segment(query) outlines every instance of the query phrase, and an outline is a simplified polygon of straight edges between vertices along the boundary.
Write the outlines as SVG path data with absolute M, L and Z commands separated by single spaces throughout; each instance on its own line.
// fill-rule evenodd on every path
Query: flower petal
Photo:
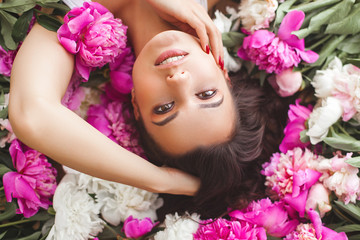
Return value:
M 303 51 L 304 49 L 304 41 L 302 38 L 301 40 L 295 35 L 291 32 L 299 30 L 304 20 L 305 16 L 304 12 L 296 10 L 292 10 L 294 11 L 289 12 L 283 19 L 280 25 L 278 33 L 278 37 L 289 45 L 293 47 L 297 48 Z

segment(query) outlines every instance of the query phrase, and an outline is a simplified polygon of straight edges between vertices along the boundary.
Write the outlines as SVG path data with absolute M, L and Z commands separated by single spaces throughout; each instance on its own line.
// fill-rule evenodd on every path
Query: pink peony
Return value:
M 62 105 L 66 106 L 69 110 L 75 111 L 79 109 L 82 101 L 84 100 L 85 96 L 85 92 L 82 86 L 81 88 L 80 86 L 81 80 L 80 82 L 81 77 L 75 74 L 73 74 L 72 78 L 62 99 Z
M 318 209 L 320 213 L 321 217 L 324 217 L 325 213 L 330 211 L 332 208 L 331 206 L 329 196 L 330 198 L 330 190 L 326 189 L 324 185 L 320 183 L 316 183 L 311 187 L 309 191 L 308 196 L 306 203 L 306 212 L 310 209 Z
M 279 96 L 283 97 L 287 97 L 292 95 L 297 92 L 300 88 L 302 84 L 302 80 L 303 81 L 301 72 L 297 71 L 293 71 L 293 69 L 289 68 L 274 76 L 274 74 L 267 79 L 270 84 L 278 94 Z
M 137 238 L 142 236 L 151 231 L 153 227 L 157 225 L 157 223 L 153 223 L 151 219 L 149 218 L 145 218 L 141 220 L 137 219 L 135 219 L 130 215 L 125 221 L 124 223 L 123 230 L 124 231 L 127 238 Z
M 345 156 L 342 155 L 341 152 L 337 152 L 333 158 L 329 159 L 324 159 L 316 166 L 316 170 L 323 173 L 320 179 L 324 186 L 328 189 L 334 192 L 338 198 L 346 204 L 350 202 L 355 203 L 360 196 L 360 179 L 358 176 L 359 169 L 348 164 L 346 160 L 350 159 L 353 153 L 349 153 Z
M 58 29 L 58 39 L 65 49 L 71 53 L 76 54 L 76 69 L 81 76 L 87 80 L 93 67 L 101 67 L 108 63 L 112 63 L 123 51 L 126 46 L 127 39 L 126 34 L 127 26 L 123 25 L 121 19 L 115 19 L 112 13 L 100 4 L 95 2 L 84 2 L 82 7 L 74 8 L 65 15 L 64 20 L 64 24 Z
M 312 167 L 314 161 L 318 161 L 319 157 L 311 152 L 310 150 L 306 149 L 304 151 L 300 148 L 294 148 L 293 150 L 289 150 L 286 154 L 280 153 L 282 154 L 276 153 L 271 157 L 270 162 L 263 164 L 263 169 L 262 174 L 266 176 L 266 180 L 265 185 L 269 187 L 278 194 L 279 197 L 284 199 L 284 201 L 298 212 L 301 218 L 305 213 L 305 208 L 308 192 L 312 185 L 316 183 L 320 177 L 321 173 L 310 168 Z
M 0 74 L 7 76 L 10 76 L 13 63 L 15 56 L 16 56 L 17 50 L 13 50 L 5 51 L 0 45 Z
M 280 74 L 283 70 L 298 66 L 301 60 L 310 63 L 315 62 L 318 58 L 318 54 L 312 51 L 305 51 L 305 46 L 304 39 L 299 40 L 297 36 L 292 34 L 293 31 L 299 30 L 306 15 L 301 11 L 294 10 L 288 13 L 284 18 L 280 26 L 277 37 L 274 33 L 264 30 L 257 30 L 252 34 L 244 38 L 243 45 L 238 51 L 238 56 L 245 60 L 250 60 L 258 66 L 260 70 L 266 70 L 266 72 Z
M 130 93 L 133 86 L 132 77 L 132 69 L 135 58 L 134 54 L 133 53 L 130 48 L 131 47 L 128 47 L 124 49 L 124 50 L 114 62 L 109 64 L 110 70 L 110 74 L 111 84 L 114 89 L 120 93 L 125 94 L 126 94 Z
M 295 102 L 295 105 L 290 105 L 288 113 L 288 123 L 284 130 L 284 137 L 279 147 L 281 152 L 285 153 L 289 150 L 291 150 L 296 147 L 304 148 L 311 144 L 309 142 L 304 143 L 300 141 L 300 133 L 306 129 L 305 123 L 307 119 L 308 119 L 313 108 L 310 104 L 306 107 L 299 104 L 301 100 L 297 99 Z
M 319 215 L 316 211 L 312 210 L 311 209 L 308 213 L 309 219 L 310 219 L 312 223 L 306 224 L 301 223 L 297 227 L 295 231 L 289 234 L 288 234 L 284 240 L 320 240 L 318 239 L 325 240 L 346 240 L 348 239 L 345 233 L 343 232 L 339 233 L 335 232 L 335 231 L 323 226 Z
M 18 214 L 22 213 L 27 218 L 32 216 L 37 213 L 40 207 L 47 209 L 51 203 L 50 199 L 55 192 L 56 186 L 56 171 L 47 160 L 45 156 L 35 150 L 28 148 L 17 140 L 14 140 L 9 149 L 10 154 L 17 172 L 8 172 L 3 177 L 4 189 L 7 201 L 11 202 L 12 198 L 16 198 L 20 209 L 16 209 Z
M 202 222 L 199 227 L 197 231 L 193 236 L 195 240 L 216 240 L 220 239 L 227 240 L 246 239 L 259 240 L 267 239 L 265 229 L 261 227 L 257 227 L 257 226 L 245 221 L 231 221 L 219 218 L 215 220 L 210 219 Z
M 251 202 L 247 208 L 242 210 L 234 210 L 228 214 L 234 219 L 246 221 L 258 226 L 264 227 L 269 235 L 277 237 L 281 237 L 285 236 L 294 230 L 298 224 L 298 220 L 290 220 L 287 212 L 284 206 L 284 202 L 278 202 L 272 203 L 270 199 L 267 198 L 256 201 Z
M 130 102 L 110 101 L 109 102 L 106 98 L 103 102 L 103 104 L 90 106 L 87 115 L 88 115 L 87 120 L 90 124 L 112 140 L 120 145 L 126 149 L 144 158 L 145 158 L 145 154 L 143 150 L 139 145 L 138 136 L 134 125 L 126 121 L 132 118 L 132 114 L 129 108 L 125 105 Z

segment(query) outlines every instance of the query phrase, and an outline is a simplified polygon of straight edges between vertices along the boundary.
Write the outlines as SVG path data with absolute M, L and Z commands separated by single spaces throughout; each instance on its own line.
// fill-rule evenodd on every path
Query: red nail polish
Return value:
M 210 50 L 209 45 L 206 45 L 206 53 L 209 54 L 210 52 Z
M 224 70 L 224 63 L 221 57 L 219 57 L 219 64 L 221 69 Z

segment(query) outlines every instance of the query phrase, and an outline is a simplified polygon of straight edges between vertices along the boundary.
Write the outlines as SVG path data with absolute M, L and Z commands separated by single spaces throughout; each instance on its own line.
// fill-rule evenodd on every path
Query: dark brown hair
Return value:
M 198 148 L 181 156 L 172 156 L 163 151 L 146 131 L 141 121 L 137 122 L 141 143 L 150 161 L 157 165 L 165 165 L 183 170 L 200 178 L 201 186 L 195 197 L 176 196 L 164 194 L 165 203 L 159 214 L 160 221 L 167 212 L 198 212 L 203 218 L 217 217 L 226 212 L 228 207 L 233 208 L 242 208 L 250 201 L 264 196 L 264 180 L 260 172 L 262 163 L 268 160 L 271 154 L 278 150 L 278 146 L 282 137 L 283 128 L 286 121 L 287 101 L 279 98 L 269 85 L 259 87 L 258 80 L 246 79 L 242 78 L 243 73 L 239 72 L 231 77 L 234 101 L 238 112 L 238 118 L 231 140 L 212 146 Z

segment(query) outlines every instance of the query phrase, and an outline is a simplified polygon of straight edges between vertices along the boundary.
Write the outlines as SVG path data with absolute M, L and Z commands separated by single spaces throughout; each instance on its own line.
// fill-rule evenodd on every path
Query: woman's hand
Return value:
M 223 65 L 223 47 L 221 34 L 214 24 L 212 20 L 209 16 L 205 9 L 199 4 L 193 0 L 146 0 L 157 12 L 160 17 L 178 28 L 182 31 L 193 35 L 199 37 L 201 46 L 205 52 L 209 53 L 210 49 L 209 47 L 211 46 L 211 51 L 216 61 L 220 66 Z
M 200 180 L 197 178 L 191 175 L 180 170 L 174 168 L 164 167 L 160 167 L 160 169 L 164 171 L 166 175 L 166 178 L 168 178 L 168 181 L 163 181 L 162 183 L 164 184 L 165 188 L 160 187 L 157 192 L 160 192 L 174 194 L 187 195 L 192 196 L 196 194 L 199 189 L 200 185 Z

